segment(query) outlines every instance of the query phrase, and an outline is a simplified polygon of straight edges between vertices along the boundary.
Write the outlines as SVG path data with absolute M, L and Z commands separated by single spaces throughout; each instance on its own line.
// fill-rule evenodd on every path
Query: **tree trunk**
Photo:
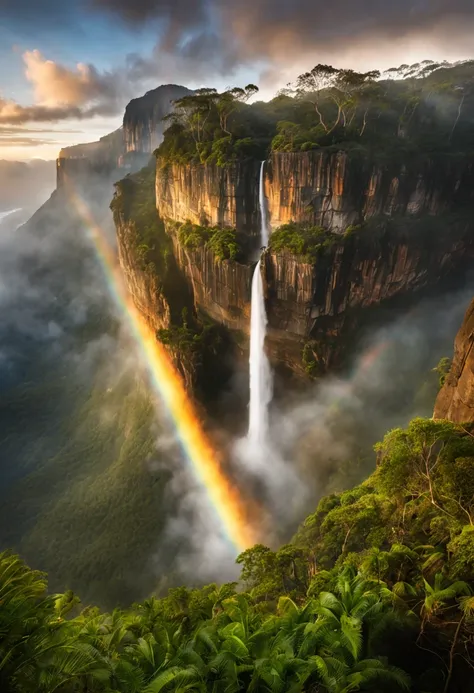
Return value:
M 459 121 L 462 109 L 463 104 L 465 99 L 464 93 L 459 105 L 457 116 L 452 128 L 448 141 L 450 143 L 456 127 Z
M 341 106 L 338 106 L 338 111 L 337 118 L 330 130 L 327 130 L 327 134 L 329 134 L 336 128 L 340 121 L 341 116 L 342 108 Z
M 363 124 L 359 134 L 360 136 L 361 138 L 366 128 L 367 122 L 367 117 L 369 109 L 370 108 L 367 108 L 364 113 L 363 122 Z
M 457 642 L 459 635 L 460 630 L 464 619 L 464 614 L 460 620 L 456 629 L 452 645 L 450 649 L 449 660 L 448 674 L 443 692 L 444 693 L 448 693 L 449 687 L 450 682 L 452 675 L 454 660 L 454 652 Z
M 315 110 L 319 117 L 320 124 L 322 125 L 326 133 L 328 132 L 328 128 L 324 122 L 322 116 L 321 112 L 319 110 L 317 103 L 314 103 Z

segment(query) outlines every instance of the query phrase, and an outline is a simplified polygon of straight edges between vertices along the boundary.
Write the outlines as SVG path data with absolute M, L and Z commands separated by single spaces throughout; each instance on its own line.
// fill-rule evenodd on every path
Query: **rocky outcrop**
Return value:
M 157 206 L 161 217 L 183 222 L 189 219 L 194 223 L 202 225 L 206 224 L 232 227 L 249 235 L 257 236 L 259 232 L 258 181 L 260 163 L 256 162 L 234 164 L 224 167 L 213 164 L 189 164 L 185 165 L 173 164 L 164 164 L 163 160 L 157 159 L 156 194 Z
M 266 189 L 269 213 L 274 227 L 289 220 L 306 221 L 338 233 L 310 260 L 283 252 L 266 251 L 263 265 L 269 326 L 269 346 L 274 362 L 284 362 L 294 371 L 301 368 L 301 350 L 309 342 L 322 371 L 340 364 L 358 329 L 367 324 L 380 307 L 406 306 L 421 290 L 433 287 L 455 272 L 461 274 L 474 253 L 474 170 L 470 158 L 446 159 L 443 163 L 426 160 L 400 164 L 382 165 L 356 153 L 316 151 L 296 154 L 274 154 L 266 170 Z M 259 162 L 248 162 L 222 167 L 211 164 L 166 165 L 157 161 L 156 202 L 161 216 L 170 220 L 235 227 L 242 232 L 259 237 L 258 181 Z M 193 250 L 181 248 L 170 223 L 174 254 L 191 287 L 196 307 L 231 328 L 248 332 L 250 307 L 250 289 L 253 265 L 218 261 L 205 247 Z M 360 224 L 362 228 L 347 231 L 347 227 Z
M 144 266 L 137 253 L 136 231 L 132 222 L 126 220 L 120 215 L 116 216 L 116 226 L 119 263 L 121 268 L 126 285 L 136 307 L 154 331 L 170 327 L 170 306 L 163 293 L 161 283 L 157 275 L 150 271 Z
M 104 180 L 111 179 L 118 169 L 123 152 L 123 135 L 122 128 L 102 137 L 99 141 L 72 146 L 61 149 L 56 163 L 57 173 L 57 188 L 61 188 L 67 179 L 77 181 L 86 181 L 88 176 L 92 175 Z
M 436 400 L 434 414 L 434 419 L 447 419 L 457 423 L 463 423 L 474 422 L 474 299 L 466 312 L 463 323 L 455 339 L 454 354 L 452 365 Z
M 443 214 L 468 204 L 474 205 L 474 161 L 471 157 L 415 158 L 394 156 L 393 160 L 382 162 L 365 152 L 316 150 L 303 153 L 274 153 L 267 167 L 266 187 L 271 225 L 275 228 L 290 221 L 307 222 L 337 232 L 344 232 L 348 227 L 378 216 L 410 216 Z
M 217 258 L 211 250 L 204 248 L 190 249 L 184 248 L 173 233 L 173 243 L 176 260 L 186 276 L 191 288 L 196 308 L 204 311 L 213 319 L 231 329 L 247 332 L 249 328 L 250 314 L 250 290 L 253 267 L 235 262 L 223 261 Z
M 94 177 L 96 183 L 99 179 L 110 182 L 121 177 L 127 172 L 133 173 L 147 164 L 153 152 L 163 139 L 163 132 L 166 126 L 162 119 L 172 111 L 173 107 L 172 101 L 192 92 L 187 88 L 176 85 L 164 85 L 148 92 L 143 96 L 132 100 L 126 107 L 122 127 L 94 142 L 66 147 L 60 151 L 57 161 L 57 188 L 63 187 L 65 180 L 82 183 L 90 176 Z
M 397 306 L 405 307 L 416 298 L 418 292 L 441 283 L 457 269 L 461 276 L 474 254 L 474 227 L 461 222 L 458 226 L 453 223 L 446 233 L 433 234 L 430 244 L 425 243 L 425 237 L 413 228 L 411 233 L 389 228 L 379 235 L 364 237 L 363 233 L 356 233 L 348 238 L 344 238 L 319 253 L 313 263 L 302 262 L 300 258 L 287 253 L 275 253 L 268 250 L 265 254 L 265 269 L 268 318 L 272 336 L 312 341 L 321 370 L 326 370 L 341 363 L 357 330 L 368 323 L 380 307 Z
M 124 154 L 126 159 L 131 156 L 148 158 L 162 141 L 165 127 L 163 120 L 173 109 L 172 101 L 194 92 L 182 86 L 169 84 L 161 86 L 148 92 L 143 96 L 130 101 L 125 110 L 123 122 Z

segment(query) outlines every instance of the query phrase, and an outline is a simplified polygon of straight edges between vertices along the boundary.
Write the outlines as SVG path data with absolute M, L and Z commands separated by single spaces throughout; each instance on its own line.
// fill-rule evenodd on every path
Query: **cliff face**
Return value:
M 347 227 L 379 215 L 392 216 L 438 215 L 456 209 L 461 205 L 474 204 L 474 163 L 466 158 L 414 159 L 402 162 L 377 162 L 368 155 L 355 152 L 332 152 L 316 150 L 304 153 L 273 153 L 267 168 L 266 187 L 271 225 L 275 228 L 291 220 L 299 222 L 303 221 L 329 229 L 335 232 L 344 232 Z
M 379 307 L 407 304 L 415 298 L 417 292 L 440 283 L 457 269 L 460 273 L 467 268 L 468 258 L 474 256 L 474 227 L 467 228 L 462 223 L 458 228 L 453 224 L 447 233 L 437 235 L 428 242 L 414 230 L 412 235 L 395 230 L 387 230 L 377 238 L 365 238 L 358 234 L 336 243 L 317 257 L 311 265 L 287 253 L 265 252 L 265 271 L 269 326 L 273 337 L 292 338 L 311 342 L 320 370 L 324 371 L 341 363 L 357 330 L 368 323 Z
M 474 299 L 467 311 L 462 325 L 455 339 L 454 354 L 452 365 L 444 384 L 439 393 L 435 404 L 434 419 L 448 419 L 456 423 L 474 422 Z
M 249 328 L 250 314 L 250 290 L 253 267 L 235 262 L 222 261 L 216 258 L 213 252 L 205 248 L 187 249 L 182 247 L 174 234 L 173 245 L 176 259 L 179 266 L 183 271 L 190 285 L 196 307 L 203 310 L 213 319 L 231 329 L 247 332 Z
M 151 272 L 145 269 L 136 252 L 136 232 L 132 223 L 121 216 L 116 219 L 116 230 L 117 234 L 119 263 L 129 292 L 137 308 L 154 331 L 170 327 L 170 306 L 162 292 L 159 278 Z
M 131 100 L 126 108 L 123 121 L 124 149 L 124 156 L 132 154 L 138 157 L 143 154 L 148 157 L 156 149 L 163 139 L 163 132 L 166 126 L 161 120 L 173 110 L 172 100 L 173 101 L 193 92 L 182 85 L 163 85 L 148 92 L 144 96 Z
M 308 152 L 299 154 L 275 154 L 266 170 L 266 191 L 270 217 L 274 226 L 290 220 L 307 221 L 337 232 L 345 231 L 347 226 L 372 219 L 372 225 L 349 234 L 343 234 L 309 260 L 283 252 L 266 251 L 263 264 L 269 326 L 269 347 L 275 362 L 284 362 L 293 370 L 301 370 L 301 353 L 304 344 L 309 341 L 320 370 L 325 370 L 341 362 L 356 330 L 368 322 L 373 311 L 396 300 L 408 302 L 418 291 L 435 285 L 454 272 L 461 272 L 474 253 L 474 215 L 469 211 L 474 204 L 474 171 L 470 160 L 449 161 L 437 168 L 433 161 L 411 162 L 410 166 L 382 166 L 356 156 L 351 159 L 347 153 Z M 158 160 L 156 182 L 157 207 L 162 217 L 182 222 L 188 219 L 199 224 L 229 225 L 256 236 L 259 232 L 258 181 L 259 162 L 221 167 L 213 165 L 163 165 Z M 249 326 L 251 280 L 253 265 L 218 261 L 207 248 L 187 250 L 173 237 L 175 256 L 189 283 L 196 307 L 231 328 L 248 332 Z
M 107 179 L 111 177 L 118 168 L 123 152 L 123 135 L 122 128 L 101 138 L 96 142 L 77 145 L 61 149 L 56 163 L 57 177 L 57 188 L 61 188 L 64 184 L 66 179 L 73 180 L 87 180 L 88 176 L 92 175 Z
M 164 289 L 163 277 L 156 274 L 151 268 L 144 265 L 137 251 L 137 233 L 134 223 L 123 214 L 114 214 L 117 237 L 119 262 L 128 291 L 136 307 L 154 333 L 160 330 L 166 330 L 172 326 L 172 308 L 169 295 Z M 192 392 L 196 389 L 198 375 L 193 360 L 180 350 L 168 345 L 168 350 L 175 365 L 182 375 L 187 388 Z M 181 290 L 182 294 L 181 298 L 185 299 L 187 294 L 187 287 L 183 276 Z
M 172 101 L 192 92 L 184 87 L 176 85 L 164 85 L 148 92 L 144 96 L 131 100 L 126 108 L 122 127 L 94 142 L 76 145 L 61 149 L 57 161 L 57 188 L 62 187 L 66 179 L 75 182 L 87 182 L 88 177 L 92 176 L 99 180 L 110 182 L 121 177 L 127 172 L 134 172 L 145 166 L 154 150 L 161 142 L 166 125 L 161 120 L 173 110 Z
M 188 219 L 197 224 L 206 224 L 232 227 L 249 235 L 259 235 L 258 182 L 260 164 L 256 162 L 221 167 L 216 164 L 208 165 L 195 164 L 181 165 L 164 165 L 159 158 L 157 162 L 156 191 L 157 207 L 162 218 L 183 222 Z

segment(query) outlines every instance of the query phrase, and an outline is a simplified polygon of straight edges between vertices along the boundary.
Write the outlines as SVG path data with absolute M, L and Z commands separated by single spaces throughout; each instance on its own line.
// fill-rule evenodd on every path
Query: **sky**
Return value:
M 474 1 L 465 0 L 287 0 L 0 0 L 0 160 L 55 159 L 60 147 L 95 140 L 120 126 L 126 102 L 164 83 L 178 83 L 194 88 L 205 85 L 221 88 L 253 82 L 259 86 L 261 98 L 271 98 L 277 89 L 320 62 L 359 70 L 384 69 L 425 59 L 453 61 L 474 58 Z

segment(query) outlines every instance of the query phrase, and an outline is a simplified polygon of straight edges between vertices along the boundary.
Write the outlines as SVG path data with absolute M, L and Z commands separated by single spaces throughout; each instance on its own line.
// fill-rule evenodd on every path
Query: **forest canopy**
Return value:
M 331 146 L 377 148 L 390 151 L 398 147 L 421 152 L 470 150 L 474 145 L 474 61 L 468 61 L 455 65 L 426 60 L 419 63 L 391 68 L 382 74 L 378 71 L 361 72 L 320 64 L 298 76 L 267 103 L 259 101 L 248 103 L 259 91 L 252 83 L 243 88 L 236 87 L 220 92 L 211 88 L 202 88 L 176 101 L 174 112 L 167 117 L 169 124 L 162 143 L 156 152 L 163 164 L 197 162 L 224 166 L 249 158 L 265 159 L 269 151 L 305 151 Z
M 45 575 L 28 568 L 17 555 L 6 552 L 0 555 L 0 690 L 20 692 L 84 691 L 136 693 L 156 693 L 160 691 L 265 691 L 316 691 L 338 693 L 353 691 L 426 691 L 443 693 L 472 690 L 464 686 L 474 664 L 474 524 L 474 436 L 469 428 L 442 421 L 414 419 L 407 428 L 390 431 L 376 447 L 378 469 L 359 487 L 323 498 L 290 543 L 276 551 L 259 544 L 237 557 L 242 570 L 240 583 L 212 584 L 200 589 L 172 588 L 165 598 L 152 597 L 125 610 L 102 614 L 95 606 L 82 608 L 78 597 L 71 592 L 49 595 Z

